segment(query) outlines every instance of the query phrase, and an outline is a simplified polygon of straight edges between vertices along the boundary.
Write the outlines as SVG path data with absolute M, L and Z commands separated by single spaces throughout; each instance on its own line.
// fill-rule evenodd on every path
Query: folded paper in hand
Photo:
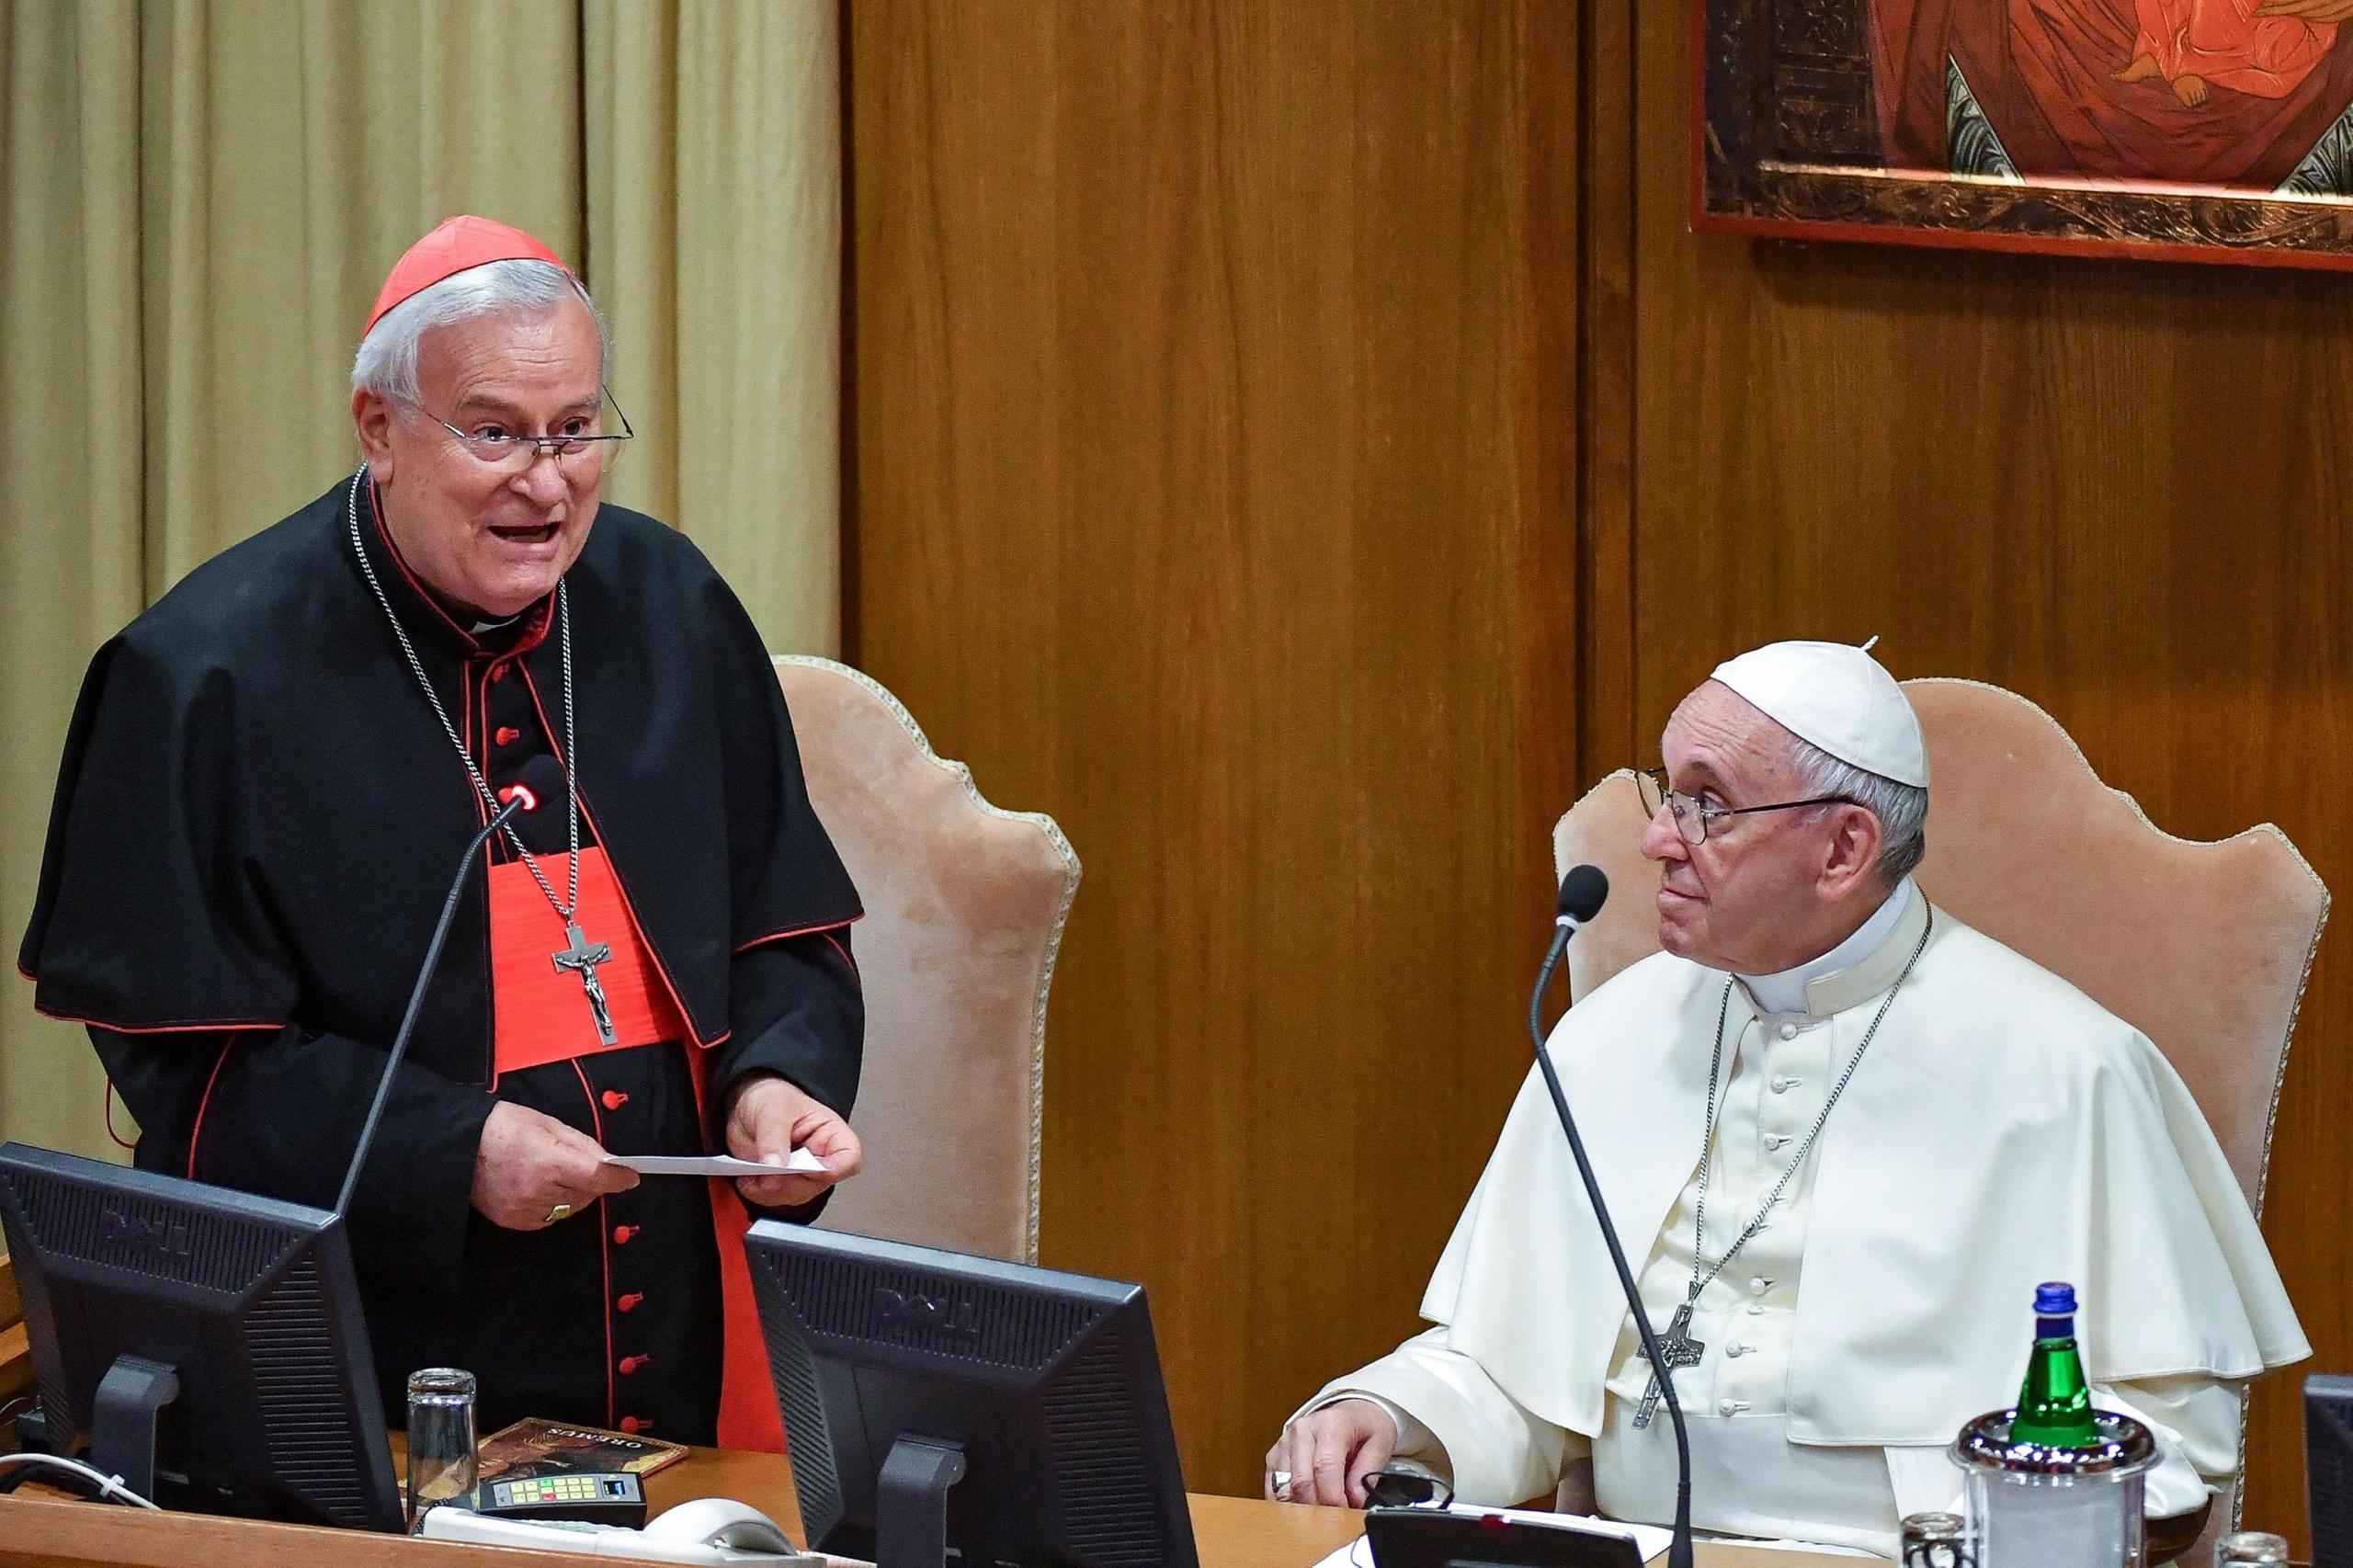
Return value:
M 782 1164 L 758 1163 L 724 1155 L 711 1156 L 627 1155 L 606 1153 L 602 1164 L 632 1169 L 642 1175 L 707 1176 L 770 1176 L 781 1174 L 818 1174 L 827 1169 L 822 1161 L 804 1148 L 795 1148 Z

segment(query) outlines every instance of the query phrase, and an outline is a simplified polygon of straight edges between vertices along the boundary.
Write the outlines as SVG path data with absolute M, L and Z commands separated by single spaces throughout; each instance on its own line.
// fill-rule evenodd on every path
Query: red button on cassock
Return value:
M 624 1092 L 608 1089 L 599 1096 L 604 1108 L 608 1111 L 618 1110 L 627 1104 L 630 1096 Z
M 624 1313 L 631 1312 L 644 1299 L 642 1292 L 631 1292 L 619 1297 L 615 1303 L 617 1310 Z
M 613 1229 L 611 1239 L 615 1244 L 625 1245 L 639 1233 L 641 1227 L 631 1225 L 618 1225 Z
M 618 1371 L 624 1376 L 632 1375 L 650 1361 L 650 1356 L 635 1355 L 624 1358 L 618 1363 Z
M 494 733 L 494 743 L 502 746 L 513 744 L 522 734 L 518 729 L 509 726 L 500 726 Z
M 623 1416 L 619 1424 L 622 1432 L 633 1435 L 642 1432 L 650 1432 L 652 1426 L 651 1422 L 633 1416 Z

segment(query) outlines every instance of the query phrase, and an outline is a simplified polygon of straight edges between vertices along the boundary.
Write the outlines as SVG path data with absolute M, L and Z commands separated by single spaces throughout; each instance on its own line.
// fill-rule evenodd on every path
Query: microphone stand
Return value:
M 390 1092 L 393 1078 L 417 1021 L 425 994 L 438 960 L 476 854 L 492 835 L 505 826 L 521 807 L 525 796 L 516 795 L 475 835 L 460 861 L 459 869 L 442 908 L 396 1035 L 333 1212 L 339 1218 L 346 1213 Z
M 1578 925 L 1563 915 L 1540 970 L 1529 1006 L 1529 1024 L 1536 1056 L 1624 1295 L 1630 1306 L 1645 1357 L 1654 1369 L 1673 1426 L 1678 1462 L 1676 1516 L 1667 1562 L 1670 1568 L 1692 1568 L 1694 1557 L 1690 1516 L 1690 1454 L 1687 1425 L 1673 1383 L 1673 1369 L 1660 1349 L 1633 1275 L 1629 1267 L 1547 1048 L 1540 1016 L 1541 1000 L 1553 972 Z

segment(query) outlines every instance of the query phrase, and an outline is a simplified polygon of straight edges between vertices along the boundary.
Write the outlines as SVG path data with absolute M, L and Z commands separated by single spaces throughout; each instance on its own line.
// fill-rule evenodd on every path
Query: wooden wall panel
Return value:
M 1884 638 L 1877 652 L 1898 675 L 1963 675 L 2012 687 L 2052 711 L 2109 783 L 2133 793 L 2159 825 L 2189 837 L 2218 837 L 2265 819 L 2279 823 L 2339 893 L 2353 890 L 2353 820 L 2345 808 L 2353 711 L 2347 433 L 2353 426 L 2353 296 L 2342 278 L 2278 272 L 1698 239 L 1686 231 L 1689 6 L 1611 1 L 1635 22 L 1634 375 L 1631 411 L 1635 733 L 1654 737 L 1677 699 L 1724 653 L 1779 637 Z M 2345 1108 L 2353 1101 L 2353 975 L 2337 932 L 2325 940 L 2295 1044 L 2277 1134 L 2265 1228 L 2319 1357 L 2258 1391 L 2249 1451 L 2249 1521 L 2300 1534 L 2303 1515 L 2298 1387 L 2304 1371 L 2353 1369 L 2353 1263 L 2343 1220 L 2353 1168 Z
M 1410 1332 L 1417 1295 L 1524 1069 L 1523 986 L 1551 929 L 1546 830 L 1574 778 L 1575 10 L 1531 0 L 1385 7 L 1330 0 L 851 2 L 849 6 L 853 655 L 894 690 L 995 801 L 1054 813 L 1086 862 L 1049 1020 L 1045 1259 L 1149 1285 L 1191 1485 L 1246 1492 L 1284 1414 L 1317 1386 Z
M 1444 5 L 850 0 L 852 648 L 1004 803 L 1054 812 L 1087 862 L 1050 1021 L 1046 1256 L 1150 1285 L 1192 1483 L 1246 1490 L 1279 1415 L 1314 1385 L 1409 1330 L 1419 1289 L 1521 1071 L 1521 994 L 1549 906 L 1543 830 L 1581 781 L 1647 750 L 1673 701 L 1726 652 L 1780 636 L 1881 636 L 1894 670 L 1997 680 L 2045 704 L 2165 827 L 2202 837 L 2275 819 L 2337 888 L 2353 887 L 2353 828 L 2339 803 L 2353 710 L 2344 543 L 2353 297 L 2329 277 L 1694 239 L 1685 228 L 1688 7 L 1623 0 L 1461 0 Z M 2353 1368 L 2346 1245 L 2353 967 L 2337 961 L 2325 946 L 2282 1105 L 2267 1228 L 2325 1369 Z M 2302 1528 L 2294 1378 L 2266 1385 L 2250 1439 L 2250 1518 Z

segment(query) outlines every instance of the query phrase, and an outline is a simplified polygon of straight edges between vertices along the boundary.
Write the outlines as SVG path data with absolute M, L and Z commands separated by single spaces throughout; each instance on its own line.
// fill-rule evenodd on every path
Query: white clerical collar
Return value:
M 1859 927 L 1842 942 L 1817 958 L 1779 972 L 1758 976 L 1741 974 L 1737 978 L 1760 1014 L 1824 1017 L 1869 999 L 1893 983 L 1918 939 L 1927 903 L 1908 875 Z

